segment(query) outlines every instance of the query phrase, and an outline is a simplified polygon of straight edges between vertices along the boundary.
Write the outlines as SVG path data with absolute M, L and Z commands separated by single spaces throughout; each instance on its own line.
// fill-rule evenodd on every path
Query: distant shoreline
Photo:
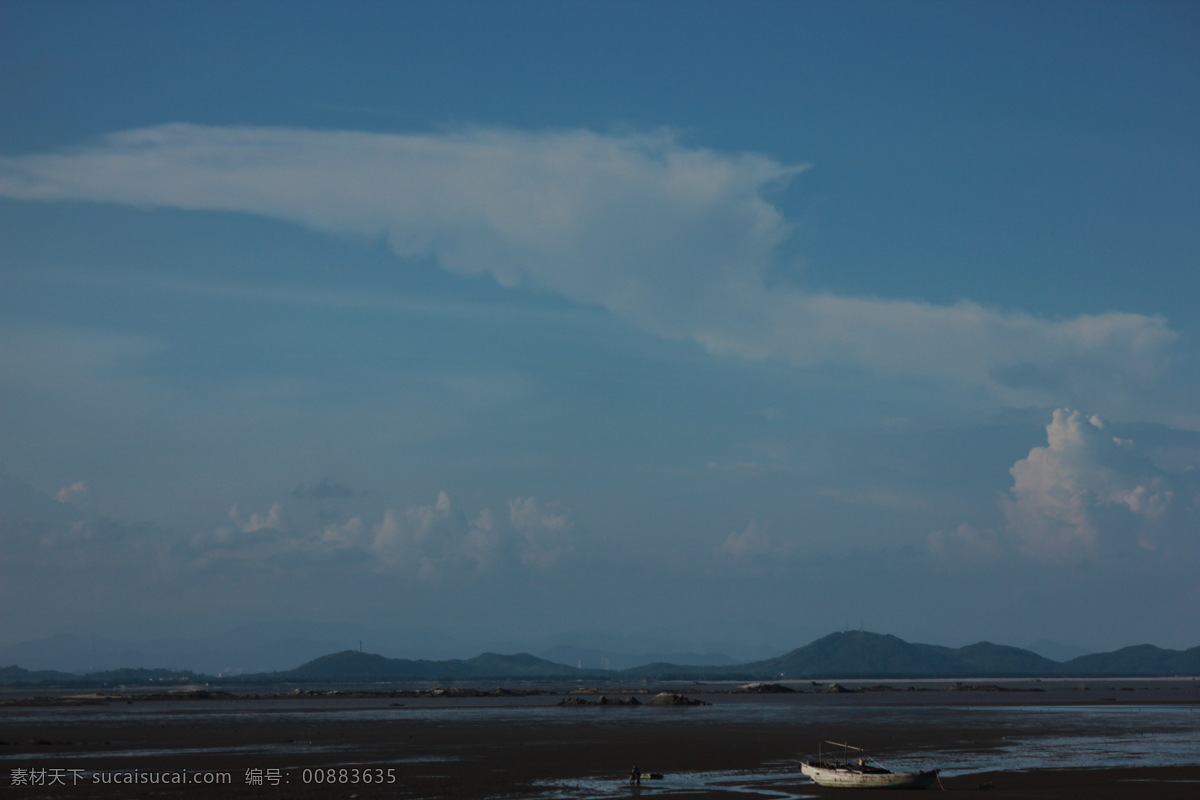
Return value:
M 783 680 L 775 682 L 698 682 L 664 681 L 645 684 L 579 685 L 572 682 L 533 681 L 490 684 L 474 681 L 428 685 L 369 682 L 331 682 L 325 686 L 284 684 L 273 686 L 251 686 L 191 684 L 164 691 L 162 687 L 131 686 L 123 687 L 0 687 L 0 707 L 61 706 L 114 703 L 324 700 L 455 700 L 510 697 L 646 697 L 666 691 L 700 695 L 747 696 L 778 691 L 812 696 L 813 701 L 833 701 L 838 694 L 873 695 L 888 704 L 963 704 L 986 699 L 990 703 L 1014 704 L 1081 705 L 1118 702 L 1200 704 L 1200 677 L 1090 677 L 1034 679 L 1023 678 L 897 679 Z
M 213 676 L 185 670 L 129 668 L 77 675 L 50 670 L 30 671 L 14 665 L 0 669 L 0 686 L 89 686 L 199 684 L 210 686 L 256 686 L 385 683 L 455 683 L 462 682 L 622 684 L 656 682 L 842 681 L 952 680 L 959 681 L 1034 680 L 1123 680 L 1157 678 L 1183 678 L 1200 675 L 1200 646 L 1178 652 L 1144 644 L 1057 662 L 1027 650 L 984 642 L 957 648 L 906 642 L 896 636 L 860 631 L 831 634 L 775 658 L 731 666 L 691 666 L 658 662 L 624 670 L 582 669 L 523 653 L 508 655 L 487 652 L 470 659 L 432 660 L 392 658 L 359 650 L 346 650 L 315 658 L 291 670 L 240 675 Z

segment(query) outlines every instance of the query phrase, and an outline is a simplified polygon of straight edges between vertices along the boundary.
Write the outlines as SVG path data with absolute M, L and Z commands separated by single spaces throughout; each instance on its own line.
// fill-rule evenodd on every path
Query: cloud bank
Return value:
M 992 310 L 967 301 L 943 306 L 909 300 L 838 296 L 772 288 L 764 277 L 792 228 L 769 198 L 804 168 L 752 153 L 723 153 L 687 145 L 670 131 L 617 135 L 575 130 L 530 133 L 486 128 L 436 134 L 390 135 L 377 133 L 174 124 L 117 133 L 75 150 L 0 158 L 0 195 L 33 202 L 73 200 L 244 213 L 279 219 L 338 235 L 386 241 L 401 259 L 428 260 L 453 273 L 490 277 L 504 286 L 520 286 L 601 308 L 655 335 L 697 341 L 714 354 L 781 361 L 803 367 L 833 363 L 982 390 L 1002 402 L 1056 404 L 1099 395 L 1116 408 L 1123 392 L 1136 397 L 1168 371 L 1175 334 L 1161 318 L 1115 312 L 1058 320 Z
M 508 516 L 501 517 L 486 507 L 470 518 L 453 505 L 447 492 L 440 492 L 434 503 L 399 509 L 390 506 L 375 519 L 334 497 L 334 503 L 274 503 L 266 513 L 243 513 L 235 504 L 229 512 L 230 523 L 192 537 L 182 556 L 194 564 L 251 564 L 284 560 L 296 566 L 333 567 L 337 565 L 434 584 L 446 579 L 502 571 L 540 572 L 572 553 L 571 519 L 553 504 L 545 504 L 530 496 L 510 500 Z
M 585 564 L 572 515 L 555 503 L 523 495 L 497 506 L 464 511 L 443 491 L 426 504 L 375 503 L 343 484 L 321 483 L 339 490 L 290 494 L 256 508 L 231 507 L 225 520 L 215 525 L 182 520 L 171 526 L 127 522 L 97 513 L 83 480 L 46 494 L 0 469 L 0 599 L 11 605 L 36 599 L 41 624 L 66 625 L 113 618 L 191 622 L 208 615 L 268 613 L 282 616 L 327 611 L 362 615 L 364 606 L 393 615 L 402 607 L 442 623 L 468 614 L 502 620 L 513 613 L 513 597 L 558 583 L 560 574 L 576 576 Z

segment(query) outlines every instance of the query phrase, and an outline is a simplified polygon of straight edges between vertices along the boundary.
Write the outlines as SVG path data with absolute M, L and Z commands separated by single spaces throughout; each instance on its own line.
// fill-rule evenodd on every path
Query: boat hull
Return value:
M 848 768 L 824 767 L 801 762 L 801 772 L 818 785 L 829 787 L 881 789 L 885 788 L 904 789 L 920 789 L 932 785 L 937 778 L 938 770 L 907 772 L 893 772 L 882 770 L 865 770 L 858 768 Z

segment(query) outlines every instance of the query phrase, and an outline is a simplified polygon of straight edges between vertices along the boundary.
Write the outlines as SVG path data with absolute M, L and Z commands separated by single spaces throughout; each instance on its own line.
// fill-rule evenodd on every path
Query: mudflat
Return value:
M 1176 709 L 1172 743 L 1186 752 L 1189 733 L 1200 729 L 1200 696 L 1194 682 L 1152 687 L 1103 687 L 1076 694 L 997 692 L 984 688 L 942 692 L 886 691 L 757 698 L 702 691 L 687 694 L 711 705 L 694 707 L 591 705 L 559 706 L 561 695 L 490 698 L 436 698 L 313 696 L 290 698 L 125 699 L 110 697 L 14 702 L 0 706 L 0 787 L 12 798 L 391 797 L 434 798 L 523 798 L 659 796 L 677 798 L 827 797 L 849 791 L 815 786 L 798 773 L 797 762 L 825 738 L 849 739 L 880 757 L 916 751 L 934 768 L 944 752 L 979 755 L 972 763 L 1001 765 L 1014 739 L 1035 739 L 1062 717 L 1052 709 L 1068 704 L 1130 713 L 1097 713 L 1093 731 L 1090 713 L 1070 714 L 1073 738 L 1138 735 L 1136 709 L 1152 704 Z M 947 794 L 994 798 L 1194 798 L 1200 790 L 1200 740 L 1191 755 L 1165 762 L 1109 763 L 1083 768 L 1024 760 L 1014 769 L 948 770 L 939 783 Z M 628 777 L 635 764 L 640 772 L 663 774 L 631 787 Z M 1003 728 L 977 709 L 1006 707 Z M 880 790 L 855 790 L 853 798 Z

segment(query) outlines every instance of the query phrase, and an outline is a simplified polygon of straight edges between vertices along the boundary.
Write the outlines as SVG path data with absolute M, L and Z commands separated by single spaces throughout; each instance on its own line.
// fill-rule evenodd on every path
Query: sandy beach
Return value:
M 672 708 L 609 706 L 559 707 L 560 695 L 500 699 L 316 698 L 153 700 L 107 700 L 76 706 L 33 704 L 0 706 L 0 782 L 9 798 L 121 797 L 188 798 L 211 797 L 300 798 L 314 797 L 521 798 L 661 796 L 682 798 L 836 796 L 845 792 L 816 787 L 800 775 L 795 763 L 825 737 L 849 738 L 882 758 L 916 749 L 935 767 L 940 753 L 978 754 L 980 764 L 991 764 L 1013 741 L 1039 736 L 1046 719 L 1060 720 L 1064 713 L 1022 716 L 1021 708 L 1042 709 L 1058 698 L 1005 696 L 1005 728 L 993 730 L 977 710 L 991 699 L 983 692 L 907 692 L 776 699 L 697 693 L 709 706 Z M 946 773 L 940 788 L 953 795 L 998 798 L 1192 798 L 1200 787 L 1200 750 L 1189 761 L 1080 768 L 1021 762 L 1020 769 Z M 1128 710 L 1130 721 L 1139 707 L 1168 708 L 1185 723 L 1183 746 L 1200 723 L 1195 686 L 1181 683 L 1176 691 L 1142 689 L 1073 700 L 1071 708 Z M 665 776 L 631 788 L 626 779 L 633 766 Z M 1110 713 L 1097 718 L 1095 736 L 1118 735 Z M 1074 736 L 1087 736 L 1088 716 L 1069 711 Z

